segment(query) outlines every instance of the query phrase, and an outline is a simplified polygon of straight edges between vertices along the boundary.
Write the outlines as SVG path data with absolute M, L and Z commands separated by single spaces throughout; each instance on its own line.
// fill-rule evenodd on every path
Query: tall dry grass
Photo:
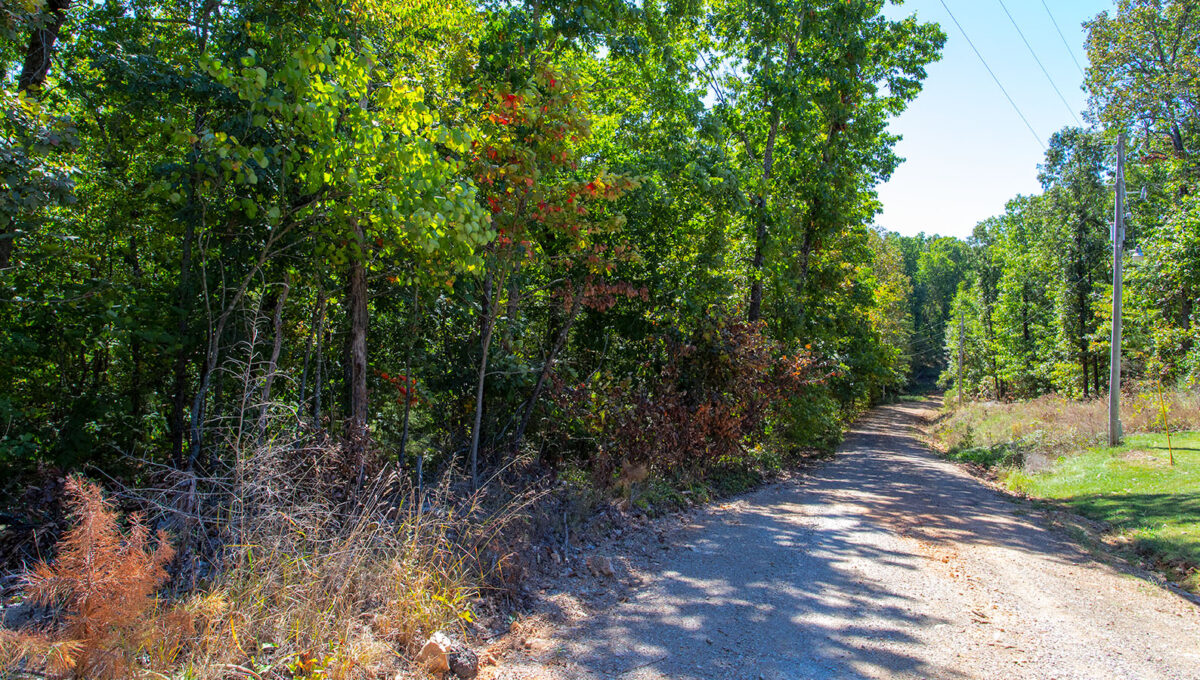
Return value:
M 1106 441 L 1108 429 L 1108 405 L 1106 400 L 1078 401 L 1050 394 L 1036 399 L 1016 402 L 970 402 L 959 408 L 950 408 L 934 427 L 936 437 L 951 453 L 976 448 L 1007 448 L 1018 457 L 1027 452 L 1035 451 L 1050 456 L 1060 455 L 1085 447 L 1099 445 Z M 1165 421 L 1157 390 L 1152 385 L 1138 385 L 1136 390 L 1123 395 L 1121 408 L 1122 426 L 1126 433 L 1153 432 L 1192 430 L 1200 428 L 1200 393 L 1186 390 L 1167 390 L 1162 396 L 1166 409 Z
M 237 540 L 230 544 L 224 571 L 207 596 L 205 606 L 218 615 L 205 626 L 219 632 L 217 639 L 201 640 L 188 659 L 199 677 L 218 677 L 228 666 L 249 664 L 303 675 L 317 673 L 326 678 L 376 677 L 399 666 L 434 631 L 459 628 L 471 621 L 471 603 L 488 579 L 488 549 L 512 514 L 511 508 L 496 514 L 479 506 L 479 497 L 456 498 L 445 485 L 420 496 L 398 475 L 379 474 L 371 488 L 346 494 L 317 480 L 297 484 L 276 451 L 264 451 L 247 462 L 246 489 L 233 509 Z
M 70 596 L 80 602 L 101 595 L 117 607 L 104 607 L 105 622 L 74 601 L 60 601 L 51 625 L 37 630 L 0 634 L 0 661 L 9 675 L 91 678 L 147 677 L 228 678 L 374 678 L 396 673 L 435 630 L 463 630 L 473 619 L 472 605 L 487 585 L 504 579 L 513 560 L 505 530 L 519 520 L 532 497 L 464 494 L 445 484 L 419 491 L 393 470 L 367 468 L 369 483 L 358 484 L 359 475 L 347 474 L 346 447 L 323 440 L 254 437 L 238 440 L 232 464 L 218 475 L 177 479 L 140 498 L 160 524 L 172 527 L 170 542 L 184 550 L 168 592 L 144 602 L 162 580 L 132 579 L 127 587 L 111 579 L 103 586 L 84 584 Z M 58 557 L 42 569 L 43 579 L 29 581 L 45 590 L 48 576 L 71 568 L 80 553 L 101 556 L 113 574 L 130 567 L 146 572 L 145 524 L 135 522 L 122 534 L 110 507 L 92 484 L 89 503 L 77 516 L 78 528 L 107 522 L 108 532 L 74 530 L 60 546 Z M 94 659 L 119 658 L 120 662 L 101 667 Z M 121 602 L 137 600 L 141 605 L 122 608 Z

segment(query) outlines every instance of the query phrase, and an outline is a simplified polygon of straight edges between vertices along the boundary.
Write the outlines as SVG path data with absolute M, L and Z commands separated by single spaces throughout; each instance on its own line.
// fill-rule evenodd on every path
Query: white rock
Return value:
M 479 663 L 477 655 L 465 645 L 456 641 L 442 631 L 431 636 L 416 657 L 416 662 L 433 675 L 439 675 L 449 672 L 455 676 L 464 680 L 470 680 L 478 675 Z
M 443 673 L 450 670 L 450 655 L 454 644 L 443 632 L 438 632 L 430 637 L 417 656 L 415 661 L 432 673 Z

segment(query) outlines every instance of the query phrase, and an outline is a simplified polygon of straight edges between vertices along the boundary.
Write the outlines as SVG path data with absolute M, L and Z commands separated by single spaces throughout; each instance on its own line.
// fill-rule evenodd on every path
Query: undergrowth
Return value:
M 0 630 L 0 667 L 20 667 L 49 676 L 72 676 L 84 678 L 126 678 L 132 673 L 135 657 L 143 650 L 176 633 L 175 617 L 153 615 L 153 594 L 167 578 L 165 567 L 175 554 L 163 531 L 154 536 L 138 515 L 130 517 L 126 528 L 122 528 L 117 514 L 96 485 L 76 476 L 65 483 L 73 526 L 60 539 L 57 558 L 51 563 L 40 562 L 24 577 L 24 591 L 32 604 L 51 607 L 62 612 L 57 624 L 44 631 L 22 633 Z
M 1037 468 L 1057 458 L 1106 442 L 1108 427 L 1108 406 L 1105 400 L 1077 401 L 1054 395 L 1047 395 L 1033 400 L 1014 402 L 970 402 L 959 408 L 950 405 L 932 429 L 935 437 L 949 458 L 996 468 L 1021 467 L 1031 455 L 1038 456 Z M 1164 394 L 1167 416 L 1165 424 L 1157 394 L 1146 390 L 1122 398 L 1122 425 L 1127 433 L 1160 432 L 1167 426 L 1176 431 L 1200 427 L 1200 394 L 1179 390 Z
M 170 468 L 148 474 L 136 490 L 113 488 L 126 508 L 139 508 L 122 527 L 116 507 L 95 484 L 76 477 L 69 484 L 74 524 L 55 548 L 53 560 L 34 569 L 25 581 L 25 601 L 51 607 L 41 626 L 0 635 L 0 663 L 15 674 L 105 680 L 137 675 L 202 680 L 230 677 L 346 679 L 387 677 L 404 668 L 433 632 L 465 632 L 489 604 L 485 592 L 519 593 L 536 541 L 557 536 L 567 556 L 572 535 L 604 506 L 655 516 L 746 491 L 811 455 L 798 441 L 818 450 L 830 448 L 841 429 L 835 402 L 810 403 L 833 373 L 806 348 L 790 357 L 761 333 L 761 327 L 721 315 L 686 337 L 664 339 L 667 357 L 660 367 L 647 362 L 642 378 L 568 384 L 554 375 L 555 407 L 542 424 L 539 463 L 530 450 L 511 455 L 476 492 L 455 469 L 440 469 L 436 488 L 413 488 L 410 476 L 388 466 L 365 433 L 335 441 L 322 427 L 297 428 L 287 415 L 250 403 L 211 428 L 224 436 L 203 455 L 208 473 Z M 250 363 L 233 363 L 250 395 L 253 378 Z
M 94 483 L 74 477 L 68 485 L 75 525 L 62 537 L 52 561 L 38 565 L 24 579 L 27 602 L 50 606 L 50 617 L 39 627 L 0 632 L 0 665 L 17 675 L 104 680 L 137 676 L 180 677 L 199 680 L 229 677 L 346 679 L 394 674 L 434 631 L 463 629 L 474 619 L 473 607 L 482 589 L 514 577 L 513 538 L 502 530 L 517 521 L 531 497 L 490 497 L 483 493 L 464 494 L 445 486 L 418 492 L 388 470 L 372 471 L 373 486 L 347 489 L 330 470 L 343 453 L 334 446 L 261 445 L 246 452 L 226 475 L 200 484 L 209 491 L 159 505 L 159 522 L 174 527 L 174 537 L 160 531 L 153 540 L 147 522 L 133 514 L 122 529 L 117 511 Z M 183 558 L 175 566 L 211 562 L 209 576 L 186 589 L 187 574 L 176 573 L 174 593 L 158 592 L 177 546 Z M 181 521 L 178 510 L 191 504 L 207 522 Z

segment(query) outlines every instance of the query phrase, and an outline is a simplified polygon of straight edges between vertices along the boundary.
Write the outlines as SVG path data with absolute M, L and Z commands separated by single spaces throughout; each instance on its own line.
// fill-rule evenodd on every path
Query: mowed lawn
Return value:
M 1136 434 L 1127 436 L 1125 445 L 1114 448 L 1094 448 L 1060 458 L 1047 471 L 1031 474 L 1014 471 L 1007 477 L 1010 486 L 1031 496 L 1057 500 L 1084 517 L 1109 523 L 1115 532 L 1127 539 L 1136 552 L 1151 559 L 1194 592 L 1200 589 L 1200 488 L 1200 432 L 1172 433 L 1175 462 L 1171 467 L 1166 436 L 1161 434 Z

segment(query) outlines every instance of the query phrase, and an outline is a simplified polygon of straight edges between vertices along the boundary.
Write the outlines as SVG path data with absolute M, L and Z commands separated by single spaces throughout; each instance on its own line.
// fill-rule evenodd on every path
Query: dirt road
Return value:
M 1096 561 L 1062 532 L 1041 527 L 1023 507 L 923 448 L 912 427 L 923 405 L 905 404 L 880 408 L 861 421 L 833 460 L 804 478 L 771 486 L 701 515 L 671 540 L 672 546 L 626 601 L 593 614 L 577 624 L 544 634 L 494 676 L 503 679 L 746 679 L 889 678 L 1200 679 L 1200 608 L 1128 570 Z

